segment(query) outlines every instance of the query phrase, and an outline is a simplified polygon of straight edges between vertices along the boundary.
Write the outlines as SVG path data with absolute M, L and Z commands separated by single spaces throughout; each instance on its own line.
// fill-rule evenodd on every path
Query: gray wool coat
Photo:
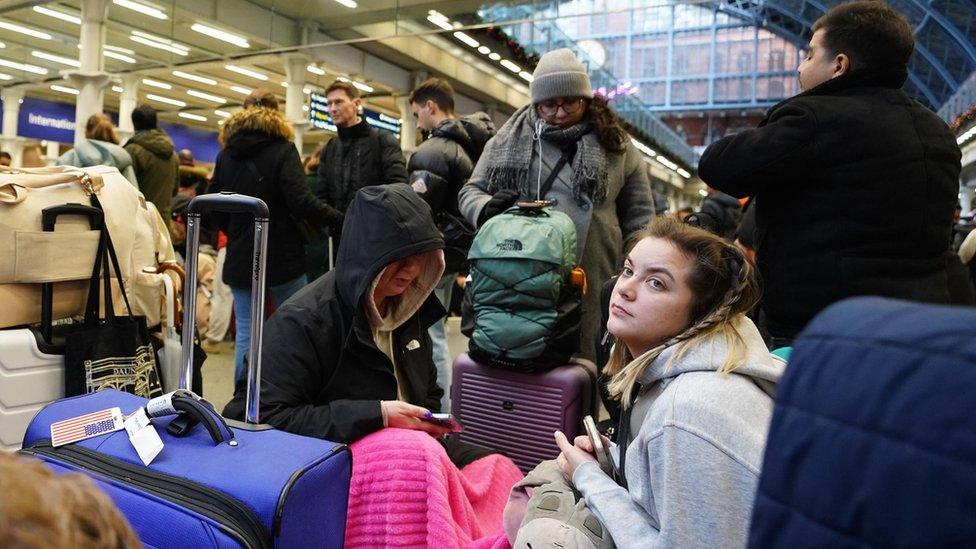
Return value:
M 565 165 L 548 193 L 542 198 L 556 201 L 554 208 L 568 215 L 576 225 L 580 265 L 586 273 L 589 290 L 583 299 L 581 350 L 583 358 L 595 360 L 595 341 L 600 330 L 600 287 L 621 268 L 623 257 L 623 244 L 627 235 L 645 227 L 654 214 L 653 201 L 644 159 L 629 141 L 625 153 L 608 155 L 608 180 L 607 199 L 595 207 L 588 197 L 579 206 L 572 196 L 572 169 L 569 163 Z M 487 192 L 488 183 L 484 176 L 492 159 L 482 156 L 469 179 L 459 193 L 459 210 L 468 222 L 476 227 L 479 214 L 492 195 Z M 558 148 L 542 139 L 541 181 L 545 181 L 561 154 Z M 540 157 L 537 144 L 533 151 L 529 175 L 532 190 L 536 189 L 540 174 Z M 535 195 L 519 200 L 535 200 Z

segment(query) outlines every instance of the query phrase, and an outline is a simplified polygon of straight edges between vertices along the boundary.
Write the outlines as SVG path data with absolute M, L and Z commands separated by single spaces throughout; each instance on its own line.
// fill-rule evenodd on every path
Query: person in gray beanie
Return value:
M 530 89 L 532 103 L 517 110 L 488 143 L 470 178 L 459 193 L 459 210 L 469 222 L 479 227 L 488 219 L 512 206 L 517 200 L 551 200 L 556 210 L 566 213 L 575 223 L 580 261 L 590 288 L 600 288 L 622 265 L 623 240 L 630 234 L 644 227 L 654 214 L 650 185 L 643 159 L 632 144 L 617 115 L 609 107 L 606 99 L 593 93 L 589 77 L 583 65 L 569 49 L 559 49 L 543 55 L 534 71 Z M 595 358 L 595 341 L 600 321 L 600 292 L 590 291 L 583 298 L 581 355 L 591 360 Z

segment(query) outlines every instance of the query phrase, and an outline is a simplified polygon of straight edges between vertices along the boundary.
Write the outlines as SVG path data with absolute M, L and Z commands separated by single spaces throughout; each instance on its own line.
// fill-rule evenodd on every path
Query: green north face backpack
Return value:
M 472 359 L 482 364 L 526 371 L 542 370 L 566 364 L 571 355 L 579 351 L 582 294 L 585 278 L 578 266 L 575 224 L 566 214 L 547 208 L 514 207 L 487 221 L 478 232 L 469 252 L 470 280 L 466 288 L 462 330 L 469 338 L 469 353 Z

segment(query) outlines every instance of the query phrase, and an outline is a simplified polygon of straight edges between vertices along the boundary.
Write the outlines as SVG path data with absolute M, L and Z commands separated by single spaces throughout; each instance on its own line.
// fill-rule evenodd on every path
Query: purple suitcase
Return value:
M 453 366 L 453 381 L 451 389 L 452 412 L 465 428 L 459 437 L 462 441 L 494 449 L 511 458 L 525 474 L 542 461 L 554 458 L 560 453 L 553 438 L 553 431 L 560 430 L 571 439 L 585 432 L 581 421 L 586 414 L 597 416 L 596 366 L 587 360 L 575 359 L 568 365 L 540 373 L 526 373 L 495 368 L 476 363 L 465 353 L 458 357 Z

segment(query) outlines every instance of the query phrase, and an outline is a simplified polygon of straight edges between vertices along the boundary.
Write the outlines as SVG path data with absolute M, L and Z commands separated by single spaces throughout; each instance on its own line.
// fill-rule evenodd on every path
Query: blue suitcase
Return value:
M 343 546 L 351 469 L 351 452 L 343 444 L 281 432 L 258 422 L 261 332 L 263 328 L 263 299 L 257 297 L 252 305 L 252 333 L 248 374 L 247 423 L 226 421 L 207 406 L 183 393 L 174 400 L 181 414 L 157 417 L 151 419 L 165 447 L 146 468 L 123 430 L 52 448 L 51 423 L 118 406 L 124 415 L 146 406 L 146 399 L 112 389 L 57 401 L 40 410 L 31 422 L 24 439 L 22 452 L 41 459 L 56 472 L 76 471 L 88 475 L 114 500 L 146 547 L 213 548 L 247 547 L 253 549 L 276 547 L 306 547 L 339 548 Z M 229 194 L 197 197 L 188 208 L 187 288 L 196 289 L 196 248 L 201 210 L 255 214 L 255 273 L 251 294 L 263 297 L 268 208 L 259 199 Z M 187 388 L 192 364 L 192 343 L 195 290 L 185 290 L 183 373 L 180 386 Z M 166 428 L 171 421 L 184 421 L 192 417 L 191 427 L 180 436 L 171 435 Z

